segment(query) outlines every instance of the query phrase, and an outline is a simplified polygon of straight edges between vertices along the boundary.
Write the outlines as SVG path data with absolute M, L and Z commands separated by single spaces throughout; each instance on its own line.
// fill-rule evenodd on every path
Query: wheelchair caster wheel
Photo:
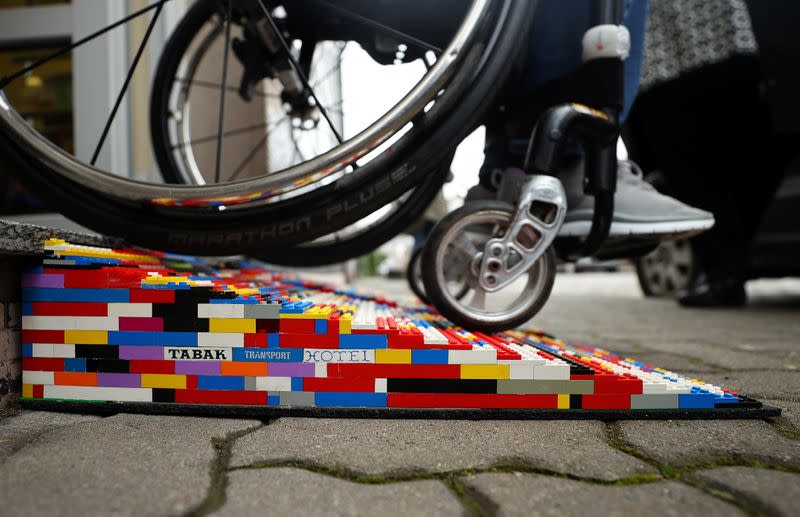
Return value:
M 436 225 L 423 248 L 421 260 L 422 275 L 425 292 L 435 307 L 452 322 L 466 329 L 487 332 L 507 330 L 521 325 L 537 314 L 549 297 L 556 273 L 555 255 L 551 246 L 531 267 L 510 284 L 495 290 L 485 288 L 480 285 L 479 278 L 486 245 L 490 240 L 505 236 L 514 219 L 515 209 L 511 204 L 495 201 L 479 201 L 469 203 L 449 214 Z M 498 266 L 511 269 L 523 259 L 510 252 Z M 531 227 L 528 234 L 516 236 L 518 241 L 536 241 L 540 237 Z M 459 293 L 465 283 L 469 290 L 465 293 Z
M 413 253 L 409 261 L 406 273 L 407 281 L 412 292 L 426 305 L 431 305 L 431 301 L 425 292 L 422 276 L 421 258 L 422 252 L 422 247 Z M 450 275 L 450 281 L 460 283 L 460 287 L 456 289 L 456 298 L 460 300 L 469 292 L 470 288 L 463 275 L 460 280 Z

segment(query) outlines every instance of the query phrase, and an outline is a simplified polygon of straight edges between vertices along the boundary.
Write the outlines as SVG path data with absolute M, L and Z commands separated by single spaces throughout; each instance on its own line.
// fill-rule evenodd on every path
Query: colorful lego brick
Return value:
M 239 405 L 307 407 L 497 409 L 612 410 L 621 411 L 697 409 L 723 411 L 728 408 L 752 407 L 759 403 L 713 385 L 594 348 L 556 340 L 535 332 L 514 331 L 492 335 L 457 328 L 427 308 L 307 282 L 250 260 L 242 260 L 238 269 L 227 263 L 154 252 L 78 246 L 56 239 L 47 241 L 42 266 L 28 268 L 23 276 L 22 331 L 23 398 L 170 404 Z

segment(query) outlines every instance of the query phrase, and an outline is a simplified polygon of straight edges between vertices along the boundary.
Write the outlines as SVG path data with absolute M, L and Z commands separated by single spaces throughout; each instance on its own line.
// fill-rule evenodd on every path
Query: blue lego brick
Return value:
M 303 391 L 303 378 L 301 377 L 293 377 L 291 380 L 291 391 L 295 392 L 299 392 Z
M 328 324 L 327 320 L 322 319 L 318 319 L 316 320 L 315 321 L 315 333 L 318 334 L 327 334 L 328 330 Z
M 194 332 L 151 332 L 155 337 L 155 345 L 160 346 L 170 346 L 193 347 L 198 345 L 198 335 Z
M 706 393 L 693 393 L 689 394 L 679 394 L 679 409 L 703 409 L 714 408 L 714 400 L 716 396 L 714 394 Z
M 268 406 L 279 406 L 280 404 L 280 396 L 276 395 L 269 395 L 267 401 Z
M 280 344 L 280 335 L 277 333 L 269 333 L 267 336 L 267 344 L 268 348 L 279 348 Z
M 130 297 L 130 293 L 128 289 L 115 289 L 111 288 L 105 289 L 98 288 L 94 289 L 72 288 L 24 288 L 22 291 L 22 299 L 26 302 L 35 302 L 39 301 L 50 302 L 94 302 L 103 303 L 116 302 L 125 303 L 129 302 Z
M 264 362 L 294 362 L 299 363 L 303 361 L 303 349 L 281 349 L 247 348 L 233 348 L 233 361 Z
M 75 262 L 75 265 L 103 265 L 114 266 L 122 264 L 121 260 L 104 258 L 94 257 L 90 257 L 76 256 L 64 255 L 63 258 L 67 260 L 71 260 Z
M 138 331 L 108 331 L 108 345 L 139 346 L 155 346 L 157 345 L 154 332 Z
M 448 350 L 412 350 L 412 364 L 448 364 Z
M 86 372 L 86 358 L 66 358 L 64 364 L 64 368 L 66 372 Z
M 33 353 L 32 344 L 22 344 L 21 349 L 21 356 L 24 357 L 32 357 Z
M 323 407 L 387 407 L 387 399 L 388 395 L 385 393 L 358 393 L 336 392 L 317 392 L 315 395 L 315 405 Z
M 197 389 L 204 390 L 228 390 L 243 391 L 245 388 L 245 380 L 243 376 L 208 376 L 200 375 L 197 379 Z
M 341 334 L 339 337 L 339 347 L 343 349 L 383 349 L 388 347 L 388 335 L 372 334 Z
M 28 274 L 40 274 L 44 272 L 44 267 L 42 266 L 27 266 L 23 267 L 23 273 Z
M 28 316 L 33 315 L 32 304 L 32 302 L 23 302 L 21 305 L 21 312 L 23 316 Z

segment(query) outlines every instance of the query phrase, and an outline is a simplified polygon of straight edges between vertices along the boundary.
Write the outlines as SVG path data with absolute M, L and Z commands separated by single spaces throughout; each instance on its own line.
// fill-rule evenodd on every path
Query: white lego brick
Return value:
M 152 312 L 152 303 L 118 303 L 114 302 L 107 304 L 107 315 L 111 317 L 153 317 Z
M 244 318 L 244 304 L 206 304 L 200 303 L 198 306 L 197 316 L 200 318 Z
M 115 331 L 119 329 L 118 317 L 100 317 L 78 316 L 22 316 L 22 327 L 28 330 L 108 330 Z
M 534 379 L 541 380 L 569 380 L 570 376 L 570 366 L 565 363 L 559 363 L 551 362 L 550 364 L 538 365 L 534 365 Z
M 152 402 L 152 389 L 148 388 L 127 388 L 105 387 L 67 386 L 51 386 L 45 385 L 43 392 L 44 398 L 51 398 L 73 400 L 93 400 L 116 401 L 139 402 Z
M 480 349 L 478 350 L 448 350 L 448 364 L 497 364 L 497 351 L 494 349 Z
M 232 349 L 223 347 L 164 347 L 164 360 L 182 360 L 205 361 L 232 361 Z
M 447 345 L 449 341 L 437 328 L 433 327 L 423 327 L 419 329 L 423 335 L 424 344 L 443 345 Z
M 375 363 L 375 349 L 316 349 L 306 348 L 303 353 L 303 363 Z
M 509 379 L 534 379 L 534 370 L 535 366 L 532 364 L 510 364 L 509 373 Z
M 665 384 L 656 382 L 644 382 L 643 385 L 643 394 L 667 394 L 667 388 Z
M 75 345 L 69 344 L 42 344 L 34 343 L 32 346 L 33 357 L 65 358 L 75 358 Z
M 328 371 L 327 363 L 315 363 L 315 377 L 320 378 L 327 378 L 327 369 Z
M 244 333 L 220 333 L 198 332 L 198 347 L 244 347 Z
M 22 384 L 54 385 L 54 372 L 40 371 L 22 371 Z
M 375 381 L 375 392 L 378 393 L 387 393 L 388 391 L 388 380 L 384 378 L 376 378 Z
M 256 377 L 256 390 L 263 391 L 291 391 L 291 377 Z

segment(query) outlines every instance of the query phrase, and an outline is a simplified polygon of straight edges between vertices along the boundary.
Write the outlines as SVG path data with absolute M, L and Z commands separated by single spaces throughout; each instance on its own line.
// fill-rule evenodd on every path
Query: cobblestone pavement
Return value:
M 718 515 L 758 514 L 797 515 L 800 509 L 800 282 L 754 282 L 749 288 L 754 302 L 744 310 L 683 311 L 670 301 L 641 298 L 631 273 L 560 275 L 551 301 L 534 323 L 559 336 L 591 343 L 732 388 L 739 388 L 785 410 L 783 417 L 762 421 L 677 421 L 643 422 L 489 421 L 282 419 L 269 421 L 130 415 L 100 417 L 21 411 L 0 420 L 0 497 L 3 515 L 64 514 L 174 515 L 311 513 L 316 514 L 487 514 L 635 514 L 668 515 L 691 514 Z M 365 281 L 361 284 L 404 294 L 403 282 Z

